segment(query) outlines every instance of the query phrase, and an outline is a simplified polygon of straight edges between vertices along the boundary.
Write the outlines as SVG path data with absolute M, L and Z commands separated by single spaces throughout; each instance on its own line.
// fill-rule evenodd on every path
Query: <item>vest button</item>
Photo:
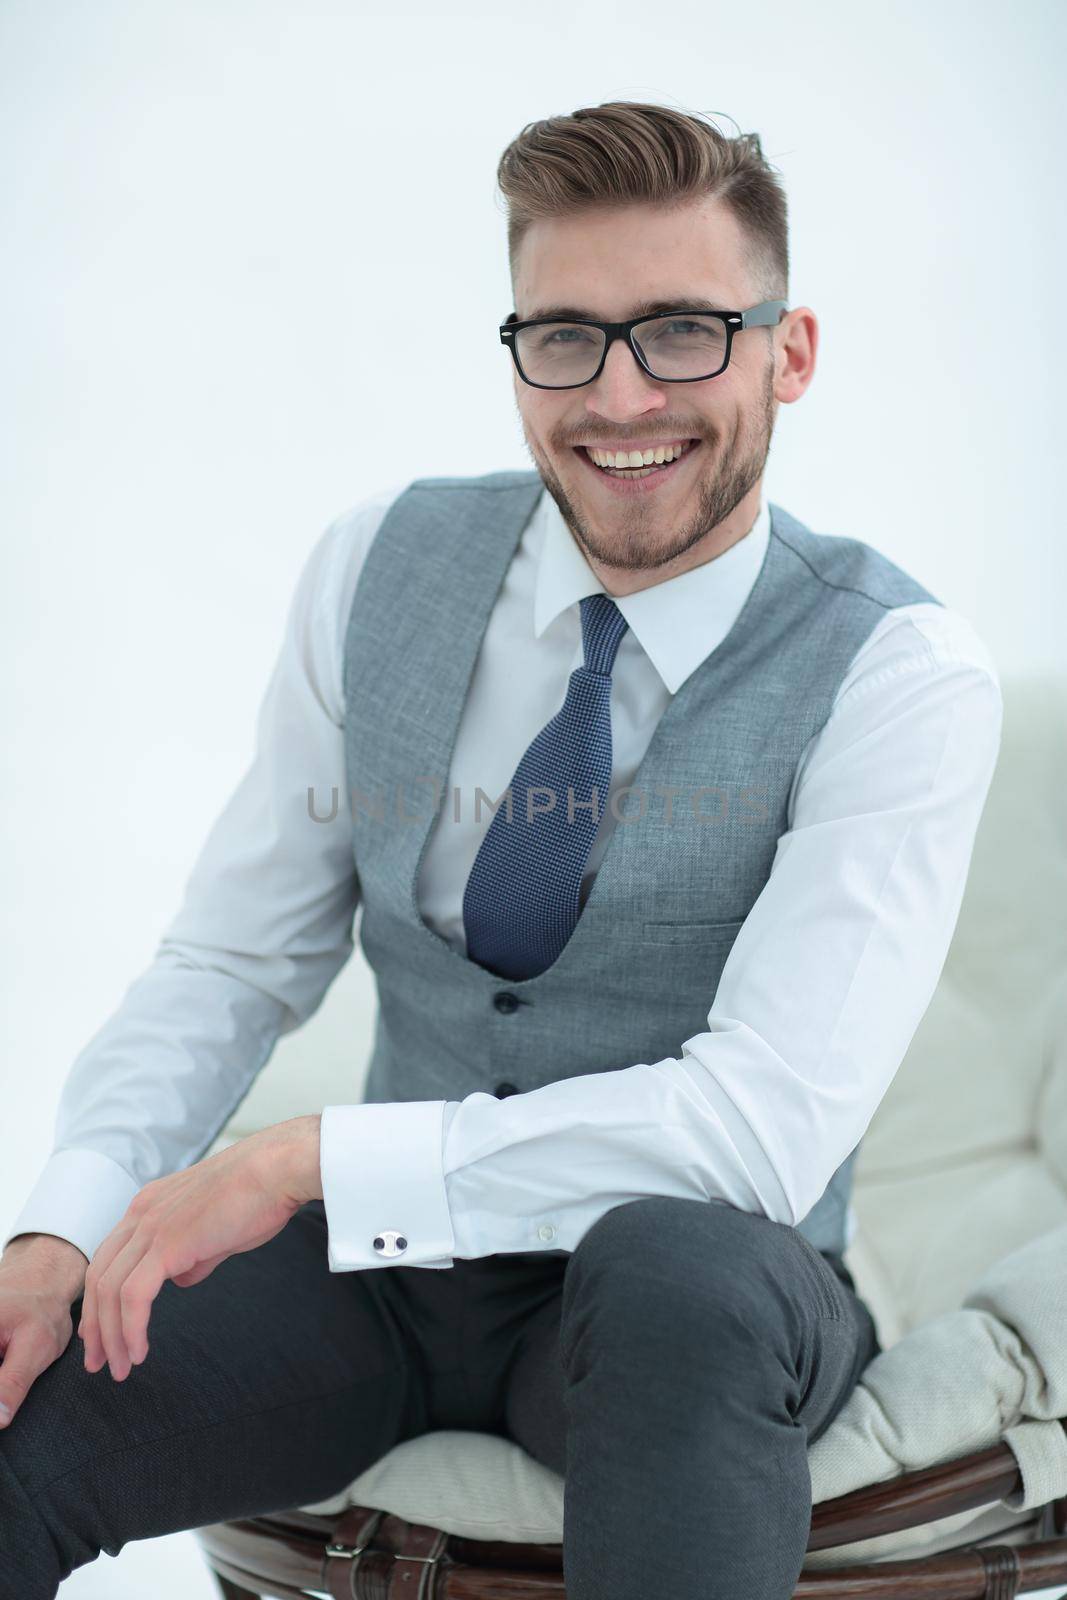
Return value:
M 516 1086 L 506 1082 L 504 1082 L 497 1085 L 494 1091 L 495 1096 L 502 1099 L 519 1092 Z
M 501 991 L 494 996 L 493 1003 L 498 1012 L 505 1014 L 512 1014 L 518 1009 L 520 1002 L 513 993 L 506 991 Z

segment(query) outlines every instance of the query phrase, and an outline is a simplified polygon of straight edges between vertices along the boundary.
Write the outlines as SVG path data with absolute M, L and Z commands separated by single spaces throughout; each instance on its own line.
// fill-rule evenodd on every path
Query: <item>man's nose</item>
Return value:
M 587 387 L 587 406 L 601 415 L 611 414 L 622 418 L 661 408 L 667 404 L 666 387 L 646 372 L 625 339 L 617 338 L 610 344 L 600 376 Z

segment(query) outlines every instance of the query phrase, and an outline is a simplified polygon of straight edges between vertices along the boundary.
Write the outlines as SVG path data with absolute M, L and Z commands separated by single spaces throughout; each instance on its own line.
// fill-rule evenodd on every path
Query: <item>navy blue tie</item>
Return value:
M 521 759 L 512 780 L 510 822 L 506 795 L 495 813 L 476 856 L 464 891 L 463 912 L 468 957 L 502 977 L 517 980 L 536 975 L 556 961 L 578 921 L 583 873 L 609 793 L 612 769 L 611 674 L 617 649 L 628 624 L 611 597 L 599 592 L 580 601 L 584 664 L 571 673 L 563 706 L 536 736 Z

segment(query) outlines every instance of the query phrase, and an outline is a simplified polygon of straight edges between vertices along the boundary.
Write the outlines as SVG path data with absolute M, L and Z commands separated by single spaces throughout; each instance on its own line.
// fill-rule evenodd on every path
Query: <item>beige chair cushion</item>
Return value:
M 1000 757 L 977 836 L 960 916 L 938 986 L 902 1063 L 866 1132 L 856 1164 L 854 1198 L 860 1228 L 848 1258 L 858 1287 L 874 1313 L 884 1348 L 918 1323 L 961 1304 L 967 1289 L 989 1265 L 1067 1216 L 1067 679 L 1004 679 L 1004 727 Z

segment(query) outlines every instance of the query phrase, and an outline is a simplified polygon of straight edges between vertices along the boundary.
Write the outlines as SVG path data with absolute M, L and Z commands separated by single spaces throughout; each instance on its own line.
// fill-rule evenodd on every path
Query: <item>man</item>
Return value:
M 72 1568 L 134 1539 L 325 1499 L 402 1440 L 442 1426 L 504 1432 L 566 1477 L 565 1579 L 573 1597 L 789 1596 L 801 1568 L 811 1521 L 807 1445 L 827 1429 L 880 1345 L 842 1257 L 855 1223 L 849 1197 L 854 1155 L 935 988 L 960 907 L 972 845 L 1000 742 L 1001 701 L 995 668 L 971 626 L 862 540 L 817 535 L 761 493 L 777 405 L 798 400 L 813 377 L 818 323 L 809 308 L 787 308 L 786 201 L 753 135 L 729 141 L 705 122 L 662 107 L 613 103 L 527 127 L 501 159 L 516 310 L 502 328 L 533 472 L 421 480 L 363 501 L 329 527 L 307 562 L 262 712 L 255 761 L 210 835 L 157 958 L 72 1068 L 60 1109 L 56 1148 L 0 1259 L 1 1395 L 13 1417 L 0 1431 L 1 1596 L 48 1597 Z M 376 1039 L 362 1102 L 296 1118 L 201 1159 L 283 1034 L 309 1017 L 351 951 L 354 912 L 380 996 Z M 484 333 L 442 306 L 424 348 L 458 360 Z

